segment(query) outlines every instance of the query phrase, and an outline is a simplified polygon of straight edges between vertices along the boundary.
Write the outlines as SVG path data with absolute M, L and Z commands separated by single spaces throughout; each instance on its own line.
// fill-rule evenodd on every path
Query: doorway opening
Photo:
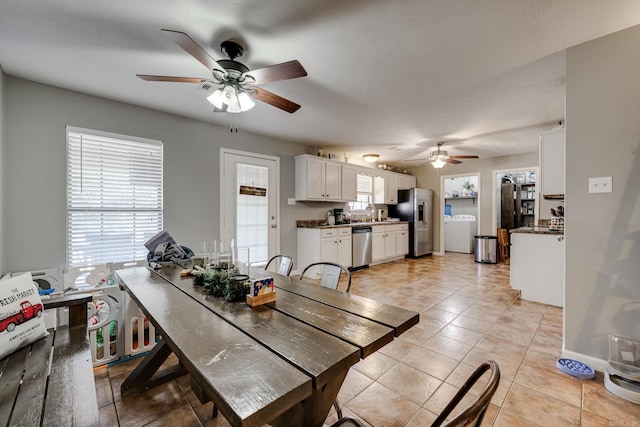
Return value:
M 470 254 L 474 252 L 475 235 L 479 234 L 481 219 L 481 195 L 480 190 L 481 174 L 478 172 L 462 174 L 441 176 L 441 181 L 442 209 L 440 217 L 440 254 L 444 255 L 446 251 Z
M 536 181 L 538 167 L 527 167 L 493 171 L 492 188 L 493 188 L 492 231 L 497 234 L 497 229 L 503 228 L 508 230 L 525 226 L 534 226 L 538 220 L 539 200 Z

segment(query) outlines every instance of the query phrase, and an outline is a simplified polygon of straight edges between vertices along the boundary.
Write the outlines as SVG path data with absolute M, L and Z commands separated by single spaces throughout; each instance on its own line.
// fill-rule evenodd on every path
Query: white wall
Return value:
M 4 185 L 5 181 L 4 176 L 4 164 L 5 118 L 5 110 L 4 106 L 5 92 L 4 88 L 5 84 L 5 75 L 0 64 L 0 277 L 5 273 L 5 258 L 6 252 L 4 248 Z
M 481 173 L 481 181 L 476 189 L 480 194 L 481 223 L 479 225 L 479 233 L 489 234 L 492 229 L 492 210 L 493 204 L 492 195 L 493 191 L 492 182 L 493 171 L 497 170 L 516 169 L 527 167 L 537 167 L 539 162 L 538 152 L 517 155 L 496 157 L 492 158 L 469 160 L 457 165 L 446 165 L 444 169 L 435 169 L 429 163 L 420 167 L 411 169 L 410 173 L 417 177 L 417 187 L 434 190 L 434 218 L 439 218 L 440 210 L 440 201 L 442 197 L 440 193 L 440 176 L 451 175 Z M 440 222 L 436 221 L 434 225 L 434 252 L 440 252 Z M 538 141 L 538 134 L 532 134 L 531 139 Z
M 566 131 L 566 220 L 565 224 L 566 246 L 565 350 L 605 361 L 608 357 L 607 333 L 624 334 L 640 340 L 640 199 L 640 55 L 640 25 L 569 49 L 567 56 Z M 606 177 L 613 178 L 613 192 L 606 194 L 588 194 L 588 177 Z
M 4 84 L 5 116 L 4 162 L 0 162 L 4 170 L 4 216 L 2 244 L 11 251 L 3 251 L 5 271 L 18 271 L 59 267 L 66 265 L 66 153 L 65 126 L 69 125 L 160 140 L 164 142 L 165 163 L 164 184 L 164 225 L 180 243 L 198 250 L 204 241 L 219 237 L 219 150 L 223 147 L 278 156 L 281 160 L 281 252 L 296 255 L 296 219 L 320 219 L 333 204 L 287 206 L 287 199 L 294 197 L 294 156 L 305 152 L 305 146 L 239 131 L 233 134 L 226 128 L 177 116 L 7 76 Z

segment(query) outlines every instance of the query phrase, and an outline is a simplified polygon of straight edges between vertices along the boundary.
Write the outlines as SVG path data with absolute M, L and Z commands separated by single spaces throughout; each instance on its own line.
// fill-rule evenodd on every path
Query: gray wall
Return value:
M 5 271 L 5 260 L 6 252 L 4 249 L 4 189 L 5 184 L 4 171 L 4 161 L 5 121 L 4 94 L 5 78 L 1 65 L 0 68 L 0 276 L 2 276 Z
M 492 177 L 495 170 L 515 169 L 527 167 L 537 167 L 539 162 L 538 152 L 516 155 L 504 156 L 485 159 L 469 160 L 457 165 L 448 165 L 443 169 L 435 169 L 428 163 L 420 167 L 409 170 L 417 179 L 418 188 L 434 189 L 434 219 L 439 219 L 441 201 L 443 196 L 440 192 L 440 176 L 481 173 L 481 181 L 477 190 L 481 196 L 480 206 L 481 218 L 479 233 L 486 234 L 495 234 L 495 228 L 492 223 L 493 194 Z M 434 252 L 440 252 L 440 221 L 436 220 L 434 226 Z M 532 133 L 531 138 L 538 142 L 538 135 Z
M 298 203 L 294 206 L 287 205 L 287 199 L 294 197 L 294 156 L 305 152 L 306 146 L 242 132 L 233 135 L 226 128 L 156 111 L 6 76 L 4 88 L 5 137 L 4 142 L 4 161 L 0 163 L 4 169 L 4 210 L 3 237 L 0 242 L 11 251 L 2 251 L 4 262 L 0 271 L 19 271 L 61 267 L 66 265 L 66 152 L 65 129 L 67 125 L 160 140 L 164 142 L 164 225 L 181 244 L 197 249 L 202 246 L 202 241 L 219 237 L 219 157 L 220 147 L 278 156 L 281 160 L 281 252 L 296 255 L 296 219 L 313 219 L 321 217 L 332 205 Z
M 640 143 L 640 25 L 570 49 L 567 56 L 566 137 L 566 247 L 565 350 L 604 360 L 608 358 L 607 333 L 623 334 L 640 339 Z M 613 192 L 606 194 L 588 194 L 588 177 L 613 177 Z

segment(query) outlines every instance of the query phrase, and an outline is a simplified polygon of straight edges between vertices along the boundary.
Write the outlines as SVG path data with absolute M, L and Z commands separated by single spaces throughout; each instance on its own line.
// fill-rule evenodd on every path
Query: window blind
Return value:
M 373 185 L 373 177 L 369 175 L 362 174 L 358 174 L 356 184 L 357 197 L 356 201 L 349 202 L 349 207 L 351 211 L 365 211 L 369 208 L 372 201 Z
M 372 193 L 373 191 L 373 181 L 372 176 L 369 175 L 359 174 L 357 176 L 357 192 L 360 193 Z
M 148 251 L 144 246 L 144 242 L 163 229 L 163 147 L 162 142 L 71 127 L 67 127 L 67 248 L 68 266 L 76 266 L 145 259 Z

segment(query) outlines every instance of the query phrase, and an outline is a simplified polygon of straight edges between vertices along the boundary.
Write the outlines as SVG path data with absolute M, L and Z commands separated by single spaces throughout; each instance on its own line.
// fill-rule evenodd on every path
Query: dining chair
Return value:
M 331 427 L 364 427 L 360 422 L 355 419 L 351 417 L 343 417 L 345 418 L 341 418 L 333 424 L 332 423 Z
M 268 261 L 264 268 L 265 270 L 269 270 L 272 263 L 276 266 L 275 272 L 282 275 L 289 276 L 293 266 L 293 261 L 291 257 L 287 255 L 275 255 Z
M 351 273 L 347 268 L 339 264 L 328 262 L 316 262 L 308 265 L 302 272 L 299 279 L 303 280 L 307 271 L 316 267 L 322 267 L 322 275 L 320 283 L 321 286 L 337 290 L 341 275 L 344 272 L 347 278 L 347 286 L 345 292 L 349 293 L 351 284 Z
M 498 388 L 500 377 L 500 372 L 498 364 L 494 360 L 489 360 L 482 363 L 471 375 L 441 413 L 431 425 L 431 427 L 445 427 L 480 426 L 484 416 L 494 394 Z M 465 408 L 457 415 L 447 422 L 446 420 L 473 386 L 483 375 L 483 374 L 489 370 L 489 378 L 488 382 L 478 396 Z
M 351 285 L 351 273 L 347 268 L 337 263 L 325 262 L 319 262 L 310 264 L 304 269 L 300 275 L 300 279 L 303 280 L 306 272 L 317 267 L 322 267 L 322 273 L 320 285 L 334 290 L 338 290 L 338 286 L 341 274 L 344 272 L 347 278 L 347 286 L 345 292 L 349 293 Z M 339 419 L 342 419 L 342 411 L 341 406 L 337 398 L 336 399 L 333 404 Z M 360 424 L 346 424 L 347 426 L 358 425 Z M 334 426 L 341 425 L 339 424 L 334 424 Z

